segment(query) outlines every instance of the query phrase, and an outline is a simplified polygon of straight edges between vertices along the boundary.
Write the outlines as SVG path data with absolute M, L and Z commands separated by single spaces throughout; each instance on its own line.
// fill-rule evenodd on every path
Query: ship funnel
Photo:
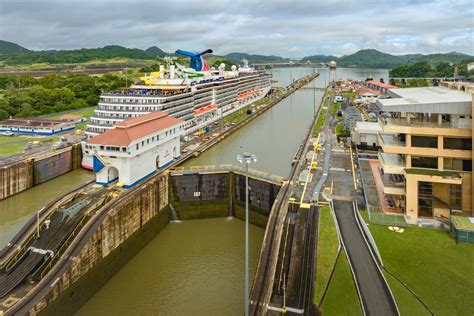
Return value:
M 159 68 L 160 74 L 160 78 L 164 78 L 164 65 L 160 65 Z
M 204 55 L 208 54 L 213 52 L 212 49 L 208 49 L 200 53 L 196 53 L 188 51 L 180 50 L 178 50 L 174 53 L 190 57 L 190 62 L 189 67 L 194 69 L 197 71 L 205 71 L 209 69 L 209 67 L 207 63 L 203 58 Z
M 174 79 L 175 77 L 175 65 L 170 65 L 169 68 L 170 79 Z

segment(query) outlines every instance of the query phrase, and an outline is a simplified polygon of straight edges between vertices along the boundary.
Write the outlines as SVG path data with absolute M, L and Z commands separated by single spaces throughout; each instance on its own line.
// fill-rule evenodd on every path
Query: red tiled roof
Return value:
M 61 120 L 66 120 L 68 121 L 72 120 L 73 121 L 81 119 L 82 117 L 81 115 L 71 114 L 66 114 L 61 116 Z
M 153 112 L 135 118 L 131 118 L 118 123 L 117 123 L 113 129 L 91 138 L 88 142 L 90 144 L 95 144 L 115 146 L 127 146 L 132 142 L 136 140 L 152 134 L 158 131 L 181 124 L 184 121 L 170 116 L 165 112 Z
M 398 88 L 398 87 L 393 85 L 382 83 L 377 81 L 371 80 L 372 81 L 368 81 L 368 83 L 387 89 L 391 89 Z
M 360 88 L 356 89 L 356 93 L 360 95 L 362 94 L 369 93 L 367 92 L 377 95 L 381 94 L 380 93 L 380 91 L 375 90 L 365 87 L 358 87 Z

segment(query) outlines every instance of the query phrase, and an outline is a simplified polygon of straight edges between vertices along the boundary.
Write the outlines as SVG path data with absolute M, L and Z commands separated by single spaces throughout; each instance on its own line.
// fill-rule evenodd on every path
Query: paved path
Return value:
M 398 315 L 397 309 L 395 303 L 387 285 L 378 268 L 376 263 L 373 258 L 361 232 L 354 216 L 353 203 L 348 201 L 333 200 L 336 215 L 340 228 L 341 233 L 347 252 L 347 254 L 353 267 L 366 313 L 366 315 Z

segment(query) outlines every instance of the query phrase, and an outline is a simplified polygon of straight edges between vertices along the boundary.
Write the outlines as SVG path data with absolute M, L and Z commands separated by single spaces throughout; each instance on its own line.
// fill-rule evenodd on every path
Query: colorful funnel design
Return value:
M 189 67 L 194 69 L 197 71 L 204 71 L 209 69 L 209 67 L 207 63 L 203 58 L 204 54 L 205 55 L 213 52 L 212 49 L 208 49 L 200 53 L 196 53 L 188 51 L 182 50 L 176 50 L 175 54 L 176 53 L 182 55 L 187 56 L 191 58 L 190 62 Z

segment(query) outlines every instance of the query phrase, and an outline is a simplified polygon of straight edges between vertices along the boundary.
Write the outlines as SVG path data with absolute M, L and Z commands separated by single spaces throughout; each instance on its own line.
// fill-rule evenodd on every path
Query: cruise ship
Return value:
M 223 63 L 216 69 L 210 68 L 203 57 L 212 52 L 211 48 L 201 53 L 196 53 L 177 49 L 176 53 L 190 57 L 190 63 L 188 67 L 180 64 L 170 57 L 165 58 L 165 65 L 160 65 L 159 71 L 150 73 L 140 78 L 140 83 L 131 85 L 125 89 L 101 94 L 99 103 L 85 130 L 86 140 L 113 128 L 115 124 L 126 119 L 157 111 L 165 111 L 170 115 L 185 121 L 185 133 L 190 134 L 198 132 L 208 125 L 266 96 L 271 91 L 271 75 L 263 71 L 258 71 L 251 67 L 245 59 L 239 67 L 234 65 L 228 70 Z M 83 159 L 81 167 L 92 170 L 92 155 L 84 140 L 82 144 Z

